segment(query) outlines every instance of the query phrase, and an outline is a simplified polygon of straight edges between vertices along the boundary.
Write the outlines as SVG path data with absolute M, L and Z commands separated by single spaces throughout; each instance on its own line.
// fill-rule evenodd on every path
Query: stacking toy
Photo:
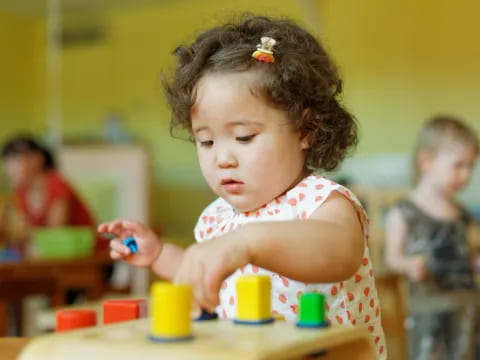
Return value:
M 158 281 L 153 283 L 151 290 L 151 328 L 150 339 L 154 341 L 164 342 L 181 341 L 192 339 L 191 324 L 192 295 L 191 286 L 182 284 L 175 284 Z
M 141 318 L 146 316 L 146 304 L 145 300 L 141 299 L 119 299 L 117 300 L 105 300 L 103 303 L 103 323 L 106 324 L 131 320 Z
M 96 326 L 96 311 L 92 310 L 82 309 L 73 309 L 69 310 L 62 310 L 57 312 L 56 317 L 56 327 L 55 331 L 58 332 L 93 326 Z
M 271 311 L 271 285 L 270 278 L 265 275 L 245 275 L 238 278 L 236 283 L 237 301 L 237 310 L 235 323 L 244 324 L 263 324 L 273 322 Z
M 313 328 L 324 327 L 329 326 L 325 318 L 325 295 L 318 293 L 303 293 L 300 299 L 299 314 L 297 325 L 299 327 L 308 327 Z

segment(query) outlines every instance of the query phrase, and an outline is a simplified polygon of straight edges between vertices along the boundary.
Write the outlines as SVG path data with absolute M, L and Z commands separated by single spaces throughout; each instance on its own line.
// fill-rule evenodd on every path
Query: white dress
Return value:
M 336 191 L 350 200 L 357 210 L 357 215 L 363 226 L 365 245 L 361 265 L 353 276 L 345 281 L 334 283 L 305 283 L 296 281 L 256 266 L 249 264 L 236 271 L 223 282 L 220 291 L 220 304 L 216 310 L 221 318 L 235 318 L 235 284 L 237 277 L 246 274 L 260 274 L 269 275 L 272 281 L 272 313 L 283 315 L 287 321 L 297 321 L 299 297 L 302 293 L 315 291 L 325 294 L 327 315 L 327 320 L 332 324 L 360 324 L 367 327 L 377 348 L 379 359 L 386 359 L 386 349 L 380 314 L 380 304 L 378 299 L 368 245 L 368 218 L 358 199 L 346 188 L 322 176 L 310 175 L 297 184 L 294 188 L 276 198 L 255 212 L 237 213 L 230 204 L 221 198 L 214 201 L 203 211 L 194 230 L 196 240 L 200 242 L 215 238 L 234 230 L 237 226 L 251 222 L 303 220 L 308 219 L 313 212 L 322 205 L 332 192 Z M 302 239 L 298 239 L 299 247 Z

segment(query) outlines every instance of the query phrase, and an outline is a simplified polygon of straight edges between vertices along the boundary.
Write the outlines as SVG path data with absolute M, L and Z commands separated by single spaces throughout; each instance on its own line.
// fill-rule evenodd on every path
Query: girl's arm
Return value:
M 343 196 L 334 191 L 324 204 L 313 213 L 307 221 L 295 221 L 268 223 L 254 223 L 244 227 L 241 231 L 243 235 L 247 240 L 251 263 L 278 273 L 298 281 L 307 282 L 324 283 L 341 281 L 347 279 L 353 275 L 360 265 L 364 248 L 364 240 L 362 227 L 352 203 Z
M 184 252 L 185 250 L 181 247 L 177 245 L 170 243 L 164 243 L 162 250 L 160 254 L 154 261 L 151 267 L 152 271 L 160 277 L 167 280 L 172 281 L 178 269 L 183 258 Z
M 247 224 L 237 230 L 215 239 L 193 245 L 186 249 L 174 280 L 180 283 L 189 283 L 193 285 L 195 299 L 204 308 L 212 312 L 219 301 L 219 290 L 222 281 L 237 269 L 249 263 L 256 265 L 299 281 L 308 282 L 332 282 L 344 280 L 353 275 L 360 265 L 364 248 L 364 239 L 361 225 L 354 208 L 350 201 L 338 193 L 333 193 L 320 208 L 313 213 L 309 220 L 299 221 L 264 222 Z
M 406 256 L 404 251 L 405 241 L 408 229 L 405 221 L 399 209 L 394 208 L 387 214 L 386 225 L 386 262 L 389 268 L 398 273 L 409 276 L 412 280 L 417 281 L 423 280 L 426 276 L 425 263 L 425 259 L 421 256 Z

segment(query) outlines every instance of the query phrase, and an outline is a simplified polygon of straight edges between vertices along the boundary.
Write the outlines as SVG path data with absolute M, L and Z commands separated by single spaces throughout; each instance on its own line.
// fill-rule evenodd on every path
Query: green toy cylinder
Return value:
M 325 296 L 320 293 L 303 293 L 300 299 L 300 308 L 298 321 L 299 325 L 314 326 L 321 326 L 326 324 L 325 311 Z

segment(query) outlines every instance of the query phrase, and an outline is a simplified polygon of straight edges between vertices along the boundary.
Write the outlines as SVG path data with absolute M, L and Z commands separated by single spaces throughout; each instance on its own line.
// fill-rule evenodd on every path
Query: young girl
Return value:
M 191 45 L 179 47 L 175 52 L 179 59 L 174 78 L 166 83 L 167 97 L 173 111 L 172 126 L 180 125 L 189 131 L 195 141 L 200 168 L 208 184 L 219 197 L 202 212 L 194 231 L 197 243 L 184 250 L 174 245 L 160 242 L 150 230 L 140 223 L 121 220 L 101 225 L 98 231 L 116 233 L 119 239 L 111 241 L 111 254 L 114 259 L 122 258 L 136 266 L 151 266 L 158 275 L 169 280 L 192 284 L 196 301 L 203 308 L 216 311 L 222 318 L 234 318 L 236 278 L 243 274 L 269 274 L 272 280 L 272 310 L 293 321 L 297 318 L 299 296 L 305 291 L 318 291 L 326 294 L 329 321 L 334 324 L 365 325 L 369 329 L 380 359 L 387 357 L 380 317 L 380 309 L 367 244 L 368 232 L 367 217 L 359 202 L 349 190 L 321 176 L 315 175 L 313 170 L 333 170 L 357 139 L 355 120 L 339 103 L 342 83 L 333 64 L 323 48 L 313 36 L 288 20 L 274 20 L 264 17 L 250 17 L 241 22 L 213 28 L 201 34 Z M 120 240 L 131 235 L 136 237 L 140 251 L 133 256 Z
M 478 141 L 474 132 L 456 118 L 441 116 L 432 119 L 424 126 L 419 135 L 414 158 L 415 166 L 415 185 L 408 199 L 399 202 L 390 212 L 387 218 L 387 262 L 392 269 L 408 277 L 411 299 L 416 301 L 415 311 L 425 307 L 428 311 L 412 316 L 409 322 L 411 330 L 410 346 L 412 359 L 473 359 L 472 350 L 471 333 L 461 330 L 472 326 L 473 317 L 467 314 L 468 307 L 464 307 L 460 314 L 436 297 L 446 291 L 459 290 L 473 290 L 474 284 L 471 263 L 471 256 L 466 238 L 469 219 L 468 213 L 455 201 L 455 194 L 468 183 L 478 154 Z

